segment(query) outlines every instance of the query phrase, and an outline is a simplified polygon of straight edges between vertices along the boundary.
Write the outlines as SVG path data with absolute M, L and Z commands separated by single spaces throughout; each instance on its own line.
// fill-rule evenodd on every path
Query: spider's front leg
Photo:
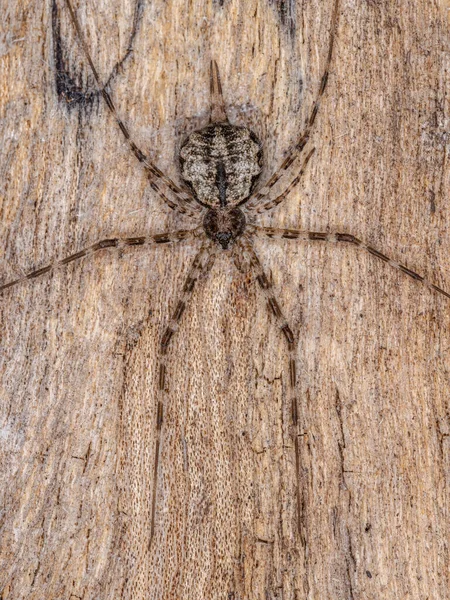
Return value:
M 354 235 L 346 233 L 328 232 L 317 232 L 293 229 L 274 228 L 268 227 L 254 226 L 254 233 L 274 239 L 293 239 L 305 241 L 317 241 L 337 243 L 342 242 L 350 244 L 363 249 L 383 262 L 421 283 L 428 288 L 450 298 L 450 293 L 431 282 L 425 277 L 410 269 L 401 263 L 387 256 L 372 246 L 362 241 Z
M 70 0 L 65 0 L 75 30 L 81 46 L 99 89 L 106 104 L 134 155 L 147 171 L 152 189 L 156 192 L 169 208 L 183 214 L 193 217 L 198 216 L 201 211 L 201 207 L 196 203 L 194 197 L 189 193 L 183 190 L 169 177 L 164 174 L 138 147 L 132 138 L 127 126 L 119 116 L 111 96 L 102 84 L 99 75 L 92 59 L 84 36 L 76 14 L 71 4 Z M 161 184 L 167 187 L 172 193 L 175 200 L 173 201 L 164 193 Z
M 200 227 L 192 230 L 182 230 L 157 234 L 153 234 L 137 237 L 115 238 L 104 239 L 77 252 L 60 260 L 55 260 L 44 267 L 34 270 L 17 279 L 11 281 L 4 284 L 0 285 L 0 292 L 19 284 L 29 280 L 35 279 L 45 274 L 50 273 L 70 263 L 91 255 L 101 250 L 113 248 L 121 250 L 126 247 L 142 247 L 157 246 L 162 244 L 178 242 L 199 236 L 204 229 Z
M 297 159 L 301 154 L 309 139 L 318 113 L 321 101 L 327 87 L 335 40 L 338 24 L 339 4 L 340 0 L 335 0 L 332 11 L 329 40 L 328 51 L 319 87 L 311 110 L 308 116 L 303 130 L 297 142 L 293 148 L 280 166 L 265 184 L 255 193 L 251 197 L 248 201 L 247 207 L 250 211 L 255 209 L 259 212 L 272 209 L 283 200 L 292 188 L 298 181 L 290 185 L 287 191 L 277 198 L 277 201 L 269 201 L 260 206 L 261 201 L 269 195 L 271 190 L 280 179 L 287 173 L 289 168 Z M 311 151 L 304 163 L 302 172 L 312 153 Z
M 267 308 L 269 312 L 275 319 L 276 323 L 286 342 L 289 355 L 289 375 L 288 382 L 290 401 L 292 432 L 295 454 L 297 522 L 298 532 L 301 537 L 302 513 L 300 479 L 300 461 L 298 403 L 296 392 L 297 370 L 297 360 L 296 355 L 297 341 L 291 328 L 283 313 L 279 304 L 274 294 L 273 287 L 262 266 L 249 237 L 244 235 L 236 245 L 233 255 L 234 262 L 240 272 L 253 274 L 259 286 L 267 301 Z

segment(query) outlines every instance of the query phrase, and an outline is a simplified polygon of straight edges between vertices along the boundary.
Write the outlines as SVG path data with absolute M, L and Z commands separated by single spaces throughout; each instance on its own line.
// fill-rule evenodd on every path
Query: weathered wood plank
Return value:
M 148 550 L 159 342 L 198 244 L 186 243 L 149 249 L 106 250 L 7 291 L 1 297 L 0 365 L 2 420 L 2 546 L 0 574 L 1 600 L 70 598 L 197 599 L 243 600 L 341 598 L 447 598 L 449 585 L 449 301 L 351 246 L 266 239 L 255 244 L 300 343 L 298 351 L 301 422 L 301 536 L 296 524 L 295 473 L 287 398 L 288 365 L 284 341 L 268 317 L 260 291 L 223 256 L 218 259 L 208 280 L 200 283 L 168 357 L 169 404 L 166 413 L 154 543 Z M 449 290 L 448 251 L 450 247 L 448 136 L 448 2 L 354 3 L 342 0 L 335 58 L 310 146 L 317 146 L 302 185 L 263 222 L 267 225 L 348 231 Z M 104 238 L 139 235 L 193 226 L 190 220 L 172 214 L 155 195 L 96 91 L 61 0 L 52 6 L 17 0 L 2 11 L 4 26 L 0 59 L 1 163 L 1 279 L 7 282 Z M 105 81 L 125 55 L 131 40 L 133 50 L 111 80 L 112 97 L 138 143 L 165 172 L 178 182 L 177 151 L 184 136 L 208 120 L 208 67 L 211 56 L 219 62 L 230 119 L 254 129 L 265 145 L 264 179 L 274 171 L 296 139 L 313 100 L 325 58 L 332 2 L 155 1 L 141 5 L 129 0 L 76 4 L 98 72 Z

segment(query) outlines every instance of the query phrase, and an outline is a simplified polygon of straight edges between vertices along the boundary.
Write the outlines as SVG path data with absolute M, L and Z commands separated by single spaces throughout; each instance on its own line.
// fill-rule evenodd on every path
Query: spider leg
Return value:
M 333 53 L 334 42 L 337 29 L 339 6 L 339 0 L 335 0 L 331 21 L 329 44 L 325 66 L 316 98 L 310 113 L 306 121 L 304 129 L 292 150 L 277 170 L 261 189 L 250 197 L 248 207 L 250 209 L 255 209 L 261 199 L 267 196 L 272 188 L 287 171 L 292 164 L 300 155 L 308 141 L 319 110 L 320 103 L 326 89 L 329 77 L 329 71 Z M 281 202 L 285 196 L 284 196 L 275 204 L 269 203 L 265 206 L 265 210 L 269 210 Z
M 291 407 L 292 436 L 294 441 L 296 480 L 297 523 L 299 534 L 301 536 L 301 521 L 302 511 L 300 491 L 300 456 L 299 437 L 298 400 L 296 395 L 297 365 L 296 353 L 297 341 L 291 328 L 282 311 L 273 291 L 273 286 L 265 273 L 251 241 L 248 237 L 243 237 L 237 245 L 236 251 L 232 255 L 237 268 L 243 273 L 250 272 L 255 273 L 257 282 L 267 301 L 267 308 L 270 314 L 275 318 L 277 326 L 283 335 L 288 347 L 289 359 L 289 392 Z M 243 253 L 244 257 L 239 254 L 239 250 Z
M 60 260 L 56 260 L 41 268 L 30 272 L 24 276 L 0 286 L 0 292 L 26 281 L 37 278 L 43 275 L 54 271 L 74 261 L 91 255 L 98 251 L 108 248 L 113 248 L 122 249 L 129 246 L 154 246 L 167 243 L 178 242 L 198 236 L 203 231 L 202 227 L 190 230 L 182 230 L 138 237 L 116 238 L 104 239 L 75 253 Z
M 254 226 L 253 232 L 264 235 L 270 238 L 281 239 L 296 239 L 306 241 L 343 242 L 352 244 L 363 249 L 380 260 L 417 281 L 421 283 L 428 288 L 450 298 L 450 293 L 432 283 L 426 278 L 398 262 L 390 258 L 378 250 L 351 234 L 343 233 L 317 232 L 292 229 L 284 229 Z
M 110 95 L 102 85 L 97 71 L 91 57 L 76 14 L 71 4 L 70 0 L 65 0 L 77 35 L 88 63 L 107 106 L 117 123 L 131 150 L 139 161 L 144 167 L 149 174 L 150 185 L 170 208 L 178 212 L 192 216 L 198 215 L 201 210 L 201 206 L 196 203 L 194 197 L 190 194 L 184 191 L 178 186 L 155 165 L 151 162 L 141 150 L 137 146 L 131 137 L 128 129 L 118 115 L 117 111 Z M 167 197 L 162 190 L 159 182 L 163 182 L 173 193 L 177 199 L 175 203 Z
M 289 184 L 282 193 L 275 198 L 266 202 L 259 206 L 258 205 L 259 197 L 256 201 L 256 204 L 250 205 L 248 208 L 259 214 L 263 213 L 264 211 L 268 211 L 280 204 L 292 190 L 300 181 L 303 175 L 309 161 L 315 150 L 313 147 L 304 160 L 301 168 L 298 174 Z M 258 194 L 256 194 L 255 199 L 257 198 Z
M 182 289 L 182 291 L 168 325 L 163 334 L 160 344 L 160 355 L 158 381 L 158 395 L 156 425 L 156 437 L 151 506 L 149 549 L 154 536 L 158 477 L 158 471 L 160 458 L 161 444 L 161 436 L 163 421 L 164 406 L 167 392 L 166 387 L 166 375 L 167 371 L 166 360 L 167 352 L 174 335 L 178 330 L 180 320 L 193 293 L 195 285 L 202 273 L 207 274 L 213 266 L 217 250 L 209 242 L 205 242 L 202 246 L 194 259 Z

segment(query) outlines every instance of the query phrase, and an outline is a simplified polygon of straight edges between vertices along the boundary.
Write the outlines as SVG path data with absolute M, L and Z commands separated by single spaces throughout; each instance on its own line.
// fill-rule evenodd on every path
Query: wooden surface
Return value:
M 240 276 L 225 254 L 218 259 L 208 280 L 199 285 L 168 357 L 170 400 L 166 413 L 154 543 L 148 551 L 151 475 L 154 447 L 157 348 L 197 245 L 189 242 L 148 250 L 107 251 L 4 293 L 1 299 L 1 544 L 0 587 L 2 600 L 105 599 L 312 600 L 449 599 L 450 302 L 354 247 L 262 240 L 255 244 L 300 342 L 301 458 L 302 535 L 298 535 L 295 506 L 295 471 L 286 398 L 287 360 L 285 347 L 253 282 Z M 267 225 L 351 232 L 450 290 L 449 124 L 449 1 L 342 2 L 331 77 L 311 143 L 317 148 L 303 182 L 277 210 L 263 219 Z M 38 3 L 4 1 L 0 59 L 1 145 L 1 280 L 10 280 L 105 237 L 160 232 L 193 225 L 169 212 L 157 198 L 101 100 L 94 97 L 93 78 L 85 66 L 62 1 Z M 208 65 L 212 56 L 219 62 L 230 120 L 253 128 L 265 145 L 264 180 L 277 167 L 298 135 L 318 85 L 327 48 L 331 0 L 290 3 L 259 1 L 154 0 L 141 5 L 136 33 L 131 37 L 136 4 L 130 0 L 76 3 L 94 61 L 106 81 L 132 40 L 133 51 L 111 81 L 112 96 L 137 142 L 161 168 L 178 181 L 177 150 L 184 136 L 208 121 Z

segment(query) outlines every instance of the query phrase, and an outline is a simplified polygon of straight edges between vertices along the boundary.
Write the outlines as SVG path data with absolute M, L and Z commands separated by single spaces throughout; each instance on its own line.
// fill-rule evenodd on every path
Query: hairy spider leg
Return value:
M 91 57 L 76 14 L 71 4 L 70 0 L 65 0 L 79 41 L 98 86 L 108 108 L 115 119 L 131 150 L 149 174 L 150 185 L 170 209 L 191 216 L 197 216 L 201 212 L 202 208 L 191 194 L 183 190 L 178 186 L 155 165 L 151 162 L 141 150 L 137 146 L 131 137 L 128 129 L 118 115 L 117 111 L 110 95 L 102 85 L 97 71 Z M 174 194 L 176 201 L 174 202 L 167 197 L 160 186 L 159 181 L 162 181 L 170 190 Z
M 296 355 L 297 341 L 291 328 L 282 311 L 273 291 L 273 285 L 265 273 L 260 261 L 254 249 L 252 242 L 248 236 L 244 235 L 237 244 L 233 256 L 234 261 L 239 271 L 245 273 L 249 272 L 254 275 L 256 280 L 266 299 L 268 312 L 274 317 L 278 328 L 281 332 L 287 344 L 289 360 L 289 372 L 288 385 L 290 401 L 291 421 L 291 434 L 294 444 L 296 479 L 296 505 L 298 533 L 301 535 L 302 512 L 300 478 L 300 461 L 298 403 L 296 392 L 297 370 L 297 360 Z
M 264 212 L 264 211 L 268 211 L 280 204 L 295 187 L 297 186 L 301 179 L 311 158 L 315 151 L 315 148 L 312 148 L 304 160 L 302 164 L 301 168 L 299 172 L 296 176 L 287 186 L 284 191 L 275 198 L 266 202 L 261 205 L 257 205 L 254 207 L 249 208 L 254 212 L 260 214 Z
M 164 417 L 164 408 L 168 399 L 166 384 L 167 362 L 167 351 L 172 340 L 179 327 L 180 320 L 193 293 L 196 282 L 202 274 L 207 275 L 212 267 L 218 250 L 211 242 L 207 241 L 202 246 L 193 261 L 184 284 L 179 298 L 169 323 L 163 334 L 160 344 L 159 355 L 158 390 L 158 395 L 156 419 L 156 436 L 154 462 L 151 505 L 151 512 L 149 549 L 154 536 L 155 527 L 156 505 L 158 485 L 158 476 L 161 448 L 161 436 Z
M 178 242 L 198 236 L 202 233 L 203 227 L 190 230 L 182 230 L 157 234 L 152 234 L 136 237 L 116 238 L 104 239 L 93 244 L 75 253 L 60 260 L 54 260 L 46 266 L 32 271 L 17 279 L 9 282 L 0 286 L 0 292 L 19 284 L 28 280 L 35 279 L 47 273 L 53 272 L 58 269 L 70 263 L 91 255 L 101 250 L 109 248 L 122 249 L 130 246 L 134 247 L 139 246 L 155 246 L 167 243 Z
M 446 291 L 429 281 L 426 277 L 421 275 L 402 264 L 390 258 L 370 245 L 362 241 L 352 234 L 342 233 L 304 231 L 295 229 L 286 229 L 266 227 L 254 226 L 254 232 L 258 234 L 274 239 L 296 239 L 306 241 L 343 242 L 352 244 L 363 249 L 383 262 L 421 283 L 426 287 L 443 295 L 450 299 L 450 293 Z
M 328 52 L 323 73 L 317 95 L 310 113 L 306 121 L 304 129 L 292 150 L 277 170 L 261 189 L 250 197 L 247 207 L 250 210 L 257 208 L 260 201 L 268 195 L 272 189 L 282 176 L 286 174 L 289 168 L 300 155 L 308 141 L 319 110 L 321 100 L 326 89 L 329 77 L 329 73 L 333 52 L 335 38 L 337 29 L 339 8 L 339 0 L 335 0 L 331 21 L 330 34 Z M 273 204 L 269 202 L 263 210 L 270 210 L 280 203 Z M 280 202 L 285 199 L 281 198 Z

